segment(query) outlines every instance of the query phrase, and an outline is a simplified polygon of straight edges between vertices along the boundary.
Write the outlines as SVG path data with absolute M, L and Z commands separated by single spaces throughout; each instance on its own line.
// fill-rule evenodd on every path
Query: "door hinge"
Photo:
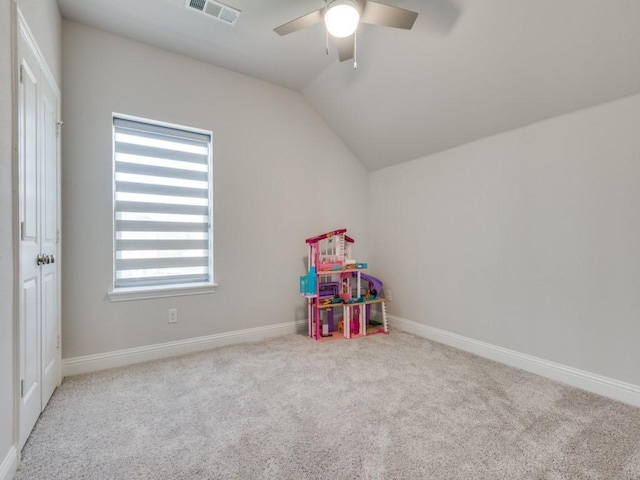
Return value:
M 57 347 L 55 348 L 60 349 L 61 343 L 61 339 L 59 334 L 57 337 Z
M 24 393 L 25 381 L 23 378 L 20 383 L 20 397 L 23 398 L 24 398 Z
M 21 240 L 24 240 L 25 238 L 25 223 L 23 220 L 20 224 L 20 236 Z
M 60 230 L 57 230 L 56 233 L 56 243 L 59 243 L 60 241 Z
M 23 83 L 23 74 L 24 66 L 22 65 L 20 65 L 19 72 L 19 83 Z
M 58 121 L 57 124 L 56 133 L 56 137 L 60 137 L 61 127 L 65 126 L 63 121 Z

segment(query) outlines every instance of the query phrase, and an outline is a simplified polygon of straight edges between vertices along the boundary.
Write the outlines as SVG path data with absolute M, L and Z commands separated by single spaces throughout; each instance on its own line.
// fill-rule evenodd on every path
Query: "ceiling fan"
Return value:
M 411 30 L 419 13 L 369 0 L 325 0 L 326 6 L 275 28 L 275 32 L 283 36 L 319 23 L 324 22 L 327 29 L 327 54 L 328 52 L 328 36 L 330 35 L 335 38 L 340 62 L 354 58 L 356 49 L 356 31 L 359 23 L 392 27 Z M 356 69 L 358 64 L 354 62 L 354 66 Z

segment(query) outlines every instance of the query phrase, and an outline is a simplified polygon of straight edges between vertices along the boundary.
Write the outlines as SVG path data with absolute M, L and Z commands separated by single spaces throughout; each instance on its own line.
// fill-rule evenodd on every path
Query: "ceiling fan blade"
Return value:
M 335 37 L 339 60 L 341 62 L 354 58 L 355 39 L 355 35 L 352 34 L 351 36 L 342 38 L 336 38 Z
M 411 29 L 418 15 L 418 13 L 397 7 L 370 1 L 366 1 L 361 19 L 362 22 L 370 24 L 405 29 Z
M 274 28 L 275 32 L 282 36 L 308 27 L 314 25 L 323 21 L 323 14 L 324 8 L 322 8 L 293 20 L 278 27 Z

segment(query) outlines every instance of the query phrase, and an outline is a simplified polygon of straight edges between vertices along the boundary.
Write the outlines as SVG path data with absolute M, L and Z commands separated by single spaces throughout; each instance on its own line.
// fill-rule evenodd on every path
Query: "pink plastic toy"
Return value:
M 354 240 L 346 234 L 347 229 L 342 228 L 306 239 L 309 248 L 308 267 L 307 275 L 301 277 L 300 293 L 308 300 L 308 324 L 309 336 L 317 340 L 342 337 L 349 338 L 380 333 L 388 333 L 385 299 L 377 296 L 382 293 L 382 282 L 374 277 L 361 272 L 369 266 L 365 263 L 356 262 L 352 257 L 352 247 Z M 383 323 L 380 327 L 369 325 L 370 309 L 372 304 L 380 304 Z M 341 320 L 334 322 L 334 309 L 341 310 Z M 331 335 L 335 331 L 342 331 L 343 335 Z M 327 317 L 323 322 L 322 311 L 326 312 Z M 338 325 L 343 328 L 334 329 Z M 363 282 L 367 282 L 364 289 Z

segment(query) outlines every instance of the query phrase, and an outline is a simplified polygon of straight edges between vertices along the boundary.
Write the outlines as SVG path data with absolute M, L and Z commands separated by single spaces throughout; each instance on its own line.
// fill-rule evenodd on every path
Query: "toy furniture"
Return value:
M 308 324 L 309 336 L 317 340 L 343 337 L 347 339 L 382 333 L 388 335 L 388 326 L 385 299 L 381 297 L 383 286 L 381 280 L 362 272 L 369 266 L 365 263 L 357 263 L 351 256 L 351 246 L 355 241 L 346 234 L 346 229 L 341 229 L 306 239 L 309 249 L 309 265 L 307 275 L 300 276 L 300 292 L 308 301 Z M 377 324 L 371 320 L 371 305 L 380 305 L 383 324 Z M 341 319 L 336 323 L 336 315 L 341 315 Z

